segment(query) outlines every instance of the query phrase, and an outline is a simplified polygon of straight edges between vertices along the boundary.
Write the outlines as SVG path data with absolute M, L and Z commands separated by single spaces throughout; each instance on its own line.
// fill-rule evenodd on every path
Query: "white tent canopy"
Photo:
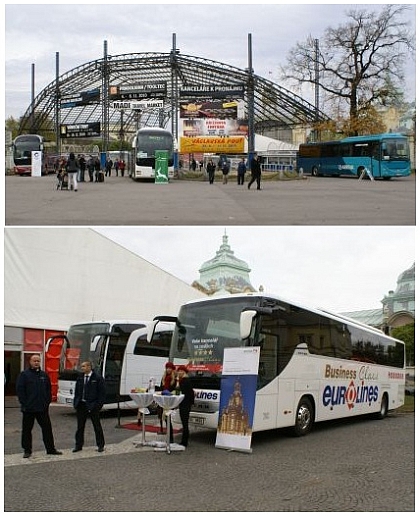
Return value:
M 151 319 L 158 314 L 177 315 L 179 306 L 186 301 L 205 296 L 189 285 L 93 230 L 88 228 L 5 228 L 4 241 L 4 326 L 59 329 L 66 330 L 72 323 L 85 321 L 111 319 Z

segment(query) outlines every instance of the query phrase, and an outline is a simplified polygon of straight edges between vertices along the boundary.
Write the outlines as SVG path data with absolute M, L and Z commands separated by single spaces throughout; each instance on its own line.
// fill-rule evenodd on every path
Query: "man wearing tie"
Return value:
M 105 401 L 105 382 L 102 376 L 92 370 L 92 362 L 86 361 L 81 364 L 82 374 L 77 378 L 74 399 L 74 407 L 77 413 L 77 430 L 75 436 L 75 447 L 72 452 L 77 452 L 82 450 L 84 443 L 84 432 L 87 418 L 89 415 L 94 429 L 97 448 L 97 452 L 103 452 L 105 443 L 104 436 L 100 420 L 100 411 Z

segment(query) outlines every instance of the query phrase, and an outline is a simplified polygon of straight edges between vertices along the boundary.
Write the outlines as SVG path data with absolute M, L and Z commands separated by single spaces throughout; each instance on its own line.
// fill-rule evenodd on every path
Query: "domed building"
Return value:
M 395 291 L 390 291 L 382 300 L 382 308 L 343 313 L 343 315 L 353 318 L 359 321 L 382 330 L 389 334 L 393 328 L 403 326 L 415 322 L 415 262 L 411 267 L 399 275 L 397 281 L 397 287 Z
M 227 293 L 232 294 L 250 292 L 256 292 L 255 288 L 250 284 L 249 274 L 251 270 L 246 262 L 234 256 L 234 253 L 228 243 L 228 237 L 225 232 L 222 244 L 216 253 L 215 257 L 203 263 L 199 270 L 200 276 L 199 280 L 193 282 L 192 287 L 208 295 Z
M 390 329 L 413 323 L 415 319 L 415 262 L 411 267 L 399 275 L 397 282 L 397 287 L 395 291 L 391 291 L 383 298 L 381 302 L 383 306 L 383 321 L 385 326 Z

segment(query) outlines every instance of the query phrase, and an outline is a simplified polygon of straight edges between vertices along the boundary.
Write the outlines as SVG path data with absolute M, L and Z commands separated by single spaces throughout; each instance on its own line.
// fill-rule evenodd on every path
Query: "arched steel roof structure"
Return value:
M 128 86 L 160 81 L 167 82 L 167 90 L 163 109 L 146 111 L 141 113 L 141 125 L 156 126 L 166 126 L 171 119 L 174 107 L 175 89 L 186 85 L 215 86 L 223 87 L 241 84 L 245 86 L 245 105 L 248 110 L 249 91 L 253 90 L 254 120 L 255 131 L 259 132 L 268 127 L 291 128 L 300 124 L 309 124 L 327 117 L 305 100 L 275 83 L 253 73 L 227 64 L 195 56 L 180 54 L 178 50 L 167 53 L 135 53 L 112 56 L 88 62 L 63 74 L 44 88 L 34 99 L 22 119 L 20 133 L 35 132 L 41 128 L 51 134 L 51 140 L 55 140 L 55 127 L 57 103 L 60 98 L 97 88 L 101 90 L 100 98 L 93 104 L 59 109 L 59 124 L 74 124 L 104 122 L 104 95 L 105 85 L 120 85 Z M 106 118 L 110 134 L 132 134 L 137 126 L 136 118 L 138 114 L 134 111 L 121 111 L 109 107 Z

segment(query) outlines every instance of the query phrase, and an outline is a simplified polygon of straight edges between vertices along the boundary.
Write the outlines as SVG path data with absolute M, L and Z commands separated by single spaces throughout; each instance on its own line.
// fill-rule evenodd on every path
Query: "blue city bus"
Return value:
M 303 144 L 299 146 L 297 161 L 297 169 L 305 174 L 309 174 L 313 176 L 335 176 L 348 175 L 360 177 L 364 171 L 369 171 L 374 178 L 389 179 L 393 177 L 410 176 L 411 170 L 408 137 L 398 133 L 385 133 L 374 135 L 355 137 L 348 137 L 338 141 L 318 142 Z

